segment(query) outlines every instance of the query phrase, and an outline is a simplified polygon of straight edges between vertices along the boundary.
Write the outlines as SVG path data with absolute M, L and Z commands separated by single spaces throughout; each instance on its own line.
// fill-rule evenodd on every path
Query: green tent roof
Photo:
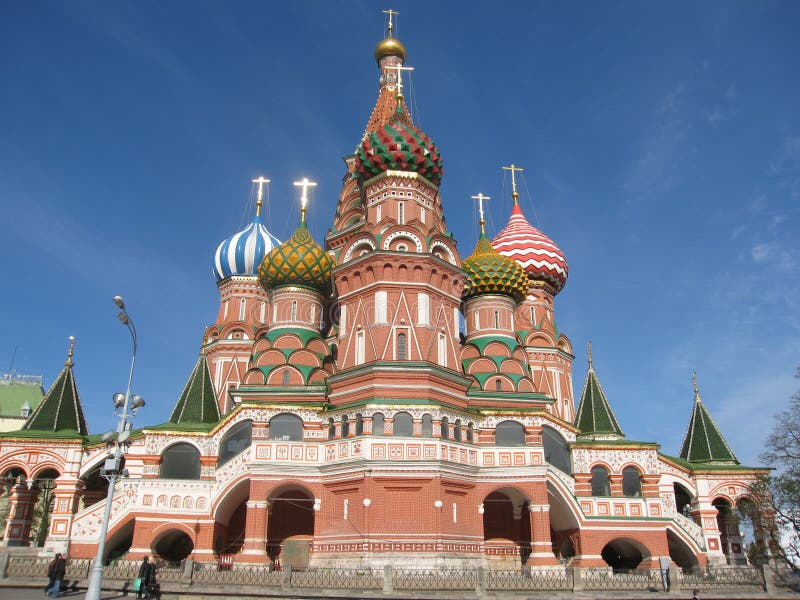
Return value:
M 693 408 L 689 424 L 680 453 L 680 458 L 694 463 L 739 464 L 738 460 L 701 400 L 695 377 L 694 382 L 695 395 Z
M 219 409 L 205 354 L 201 353 L 182 393 L 178 400 L 168 422 L 175 424 L 204 423 L 210 424 L 217 423 L 220 419 Z
M 17 417 L 22 416 L 22 409 L 26 404 L 32 411 L 38 406 L 45 394 L 40 376 L 3 376 L 0 380 L 0 418 Z
M 590 349 L 589 360 L 589 367 L 574 424 L 581 430 L 581 436 L 593 437 L 599 439 L 618 439 L 625 436 L 608 402 L 605 394 L 593 368 Z
M 58 377 L 21 429 L 25 431 L 54 432 L 67 430 L 81 436 L 86 436 L 88 431 L 73 373 L 73 363 L 72 359 L 73 347 L 71 345 L 67 361 Z

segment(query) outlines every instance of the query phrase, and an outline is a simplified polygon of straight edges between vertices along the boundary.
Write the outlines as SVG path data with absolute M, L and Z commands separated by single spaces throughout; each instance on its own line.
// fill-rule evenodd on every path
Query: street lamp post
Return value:
M 116 482 L 125 474 L 122 463 L 125 452 L 130 443 L 130 420 L 145 403 L 141 396 L 131 395 L 131 386 L 137 350 L 137 337 L 136 330 L 130 315 L 126 312 L 124 302 L 121 296 L 116 296 L 112 299 L 119 309 L 118 318 L 128 329 L 132 337 L 133 349 L 128 382 L 125 394 L 117 393 L 112 396 L 116 415 L 120 416 L 116 432 L 108 432 L 101 438 L 114 448 L 106 460 L 101 475 L 108 480 L 109 484 L 100 533 L 100 537 L 85 600 L 100 600 L 104 552 Z

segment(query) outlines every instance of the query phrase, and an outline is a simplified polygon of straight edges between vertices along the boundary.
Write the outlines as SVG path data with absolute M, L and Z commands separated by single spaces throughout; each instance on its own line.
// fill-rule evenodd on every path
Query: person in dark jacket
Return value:
M 156 565 L 152 558 L 145 556 L 139 570 L 138 577 L 142 580 L 136 597 L 140 600 L 143 596 L 146 600 L 150 600 L 155 596 L 159 595 L 158 585 L 156 579 Z
M 137 592 L 136 598 L 140 600 L 145 593 L 146 585 L 145 583 L 147 579 L 149 572 L 150 567 L 149 560 L 149 556 L 144 556 L 138 572 L 137 576 L 140 580 L 140 584 L 139 588 Z
M 48 587 L 46 591 L 46 595 L 58 598 L 60 591 L 62 581 L 65 576 L 66 566 L 66 562 L 61 553 L 56 553 L 54 560 L 48 565 L 48 576 L 49 580 Z

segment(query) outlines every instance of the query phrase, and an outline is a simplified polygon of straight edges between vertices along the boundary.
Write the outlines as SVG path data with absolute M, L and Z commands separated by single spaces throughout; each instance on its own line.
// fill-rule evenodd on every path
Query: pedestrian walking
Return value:
M 51 562 L 48 567 L 48 579 L 49 577 L 48 587 L 46 590 L 46 595 L 58 598 L 60 592 L 61 584 L 64 578 L 66 569 L 66 562 L 61 553 L 57 553 Z

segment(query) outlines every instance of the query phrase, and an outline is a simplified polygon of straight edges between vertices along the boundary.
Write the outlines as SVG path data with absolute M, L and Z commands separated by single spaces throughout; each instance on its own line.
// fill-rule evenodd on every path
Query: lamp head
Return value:
M 129 322 L 129 319 L 126 313 L 121 311 L 122 312 L 119 312 L 117 316 L 120 321 L 121 322 L 125 325 L 127 326 Z
M 106 431 L 101 437 L 101 441 L 106 444 L 108 444 L 112 442 L 116 433 L 113 431 Z
M 145 400 L 141 396 L 137 395 L 133 395 L 131 398 L 131 403 L 130 405 L 133 410 L 137 410 L 145 405 Z
M 125 394 L 119 392 L 114 394 L 113 399 L 113 403 L 115 408 L 120 408 L 124 405 L 125 401 Z
M 122 297 L 117 295 L 117 296 L 112 297 L 114 302 L 117 307 L 124 310 L 125 307 L 124 302 Z

